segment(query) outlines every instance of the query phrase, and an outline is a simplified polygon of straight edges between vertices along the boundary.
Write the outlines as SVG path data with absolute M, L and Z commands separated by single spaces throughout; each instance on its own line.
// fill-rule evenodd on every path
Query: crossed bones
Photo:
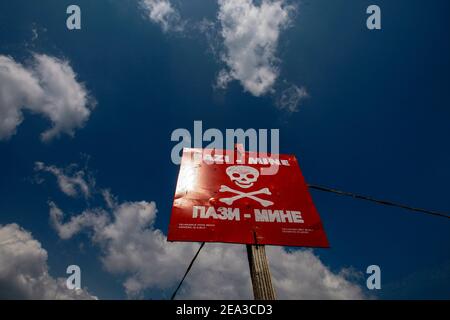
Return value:
M 256 197 L 255 195 L 264 194 L 271 195 L 271 191 L 267 188 L 263 188 L 259 190 L 247 193 L 236 190 L 233 189 L 225 185 L 221 185 L 219 192 L 231 192 L 237 195 L 232 197 L 227 198 L 223 198 L 219 199 L 220 201 L 229 205 L 230 205 L 235 201 L 242 198 L 249 198 L 254 200 L 258 202 L 263 206 L 266 207 L 274 204 L 273 203 L 273 202 Z

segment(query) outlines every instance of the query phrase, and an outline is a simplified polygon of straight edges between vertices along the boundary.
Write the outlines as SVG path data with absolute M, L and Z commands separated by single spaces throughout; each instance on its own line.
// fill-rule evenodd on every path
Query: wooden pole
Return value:
M 276 300 L 276 296 L 275 291 L 272 284 L 269 266 L 268 263 L 265 251 L 265 245 L 247 245 L 247 252 L 250 270 L 251 279 L 253 288 L 254 298 L 256 300 Z
M 254 300 L 276 300 L 276 296 L 271 279 L 270 271 L 265 251 L 265 246 L 257 244 L 256 232 L 254 230 L 253 233 L 255 244 L 247 244 L 247 253 L 251 278 L 254 296 Z M 241 161 L 245 151 L 243 144 L 235 144 L 234 150 L 238 155 L 238 159 Z

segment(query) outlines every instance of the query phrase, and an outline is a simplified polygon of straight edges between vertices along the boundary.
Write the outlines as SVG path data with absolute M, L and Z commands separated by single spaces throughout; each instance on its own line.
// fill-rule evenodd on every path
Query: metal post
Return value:
M 247 245 L 247 252 L 250 270 L 251 279 L 253 288 L 254 298 L 256 300 L 276 300 L 276 296 L 275 291 L 272 284 L 270 272 L 264 245 Z

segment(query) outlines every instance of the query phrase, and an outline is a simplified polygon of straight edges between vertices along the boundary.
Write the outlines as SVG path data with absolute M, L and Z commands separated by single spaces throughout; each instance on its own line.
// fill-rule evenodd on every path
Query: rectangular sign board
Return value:
M 240 158 L 230 162 L 230 151 L 220 150 L 185 148 L 183 152 L 169 227 L 168 241 L 218 242 L 252 244 L 315 247 L 329 247 L 325 232 L 318 213 L 313 203 L 296 158 L 292 155 L 283 155 L 264 157 L 252 152 L 244 152 Z M 270 165 L 276 169 L 274 174 L 264 173 Z

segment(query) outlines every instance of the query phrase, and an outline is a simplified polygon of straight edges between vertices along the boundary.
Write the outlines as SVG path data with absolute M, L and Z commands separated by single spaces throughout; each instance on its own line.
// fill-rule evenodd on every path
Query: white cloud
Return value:
M 312 250 L 295 250 L 288 252 L 283 247 L 267 247 L 267 253 L 274 280 L 274 286 L 277 288 L 279 299 L 291 299 L 290 297 L 297 299 L 360 299 L 364 298 L 361 288 L 350 282 L 348 279 L 354 277 L 350 269 L 344 269 L 338 273 L 334 273 L 315 256 Z
M 0 55 L 0 140 L 8 139 L 15 134 L 17 128 L 23 120 L 23 109 L 42 115 L 51 121 L 52 127 L 41 134 L 42 141 L 49 141 L 63 133 L 73 136 L 76 129 L 82 127 L 90 116 L 91 108 L 96 104 L 83 85 L 77 81 L 75 73 L 67 61 L 46 55 L 34 54 L 32 65 L 24 66 L 8 56 Z
M 166 238 L 161 231 L 152 227 L 156 217 L 156 205 L 142 200 L 141 202 L 126 202 L 116 206 L 111 215 L 100 209 L 95 212 L 91 211 L 86 211 L 77 216 L 73 216 L 66 224 L 62 222 L 63 216 L 62 211 L 51 202 L 50 207 L 50 213 L 52 224 L 61 238 L 67 239 L 84 229 L 92 231 L 92 241 L 100 246 L 103 250 L 102 261 L 106 269 L 111 273 L 128 275 L 123 285 L 130 296 L 137 296 L 145 289 L 151 287 L 163 289 L 173 286 L 180 277 L 194 253 L 195 244 L 187 244 L 181 245 L 167 243 Z
M 284 247 L 266 246 L 266 250 L 271 271 L 274 286 L 279 299 L 364 299 L 363 291 L 356 285 L 348 280 L 343 273 L 336 274 L 330 271 L 311 250 L 294 250 L 287 252 Z M 245 246 L 241 245 L 219 244 L 206 244 L 190 274 L 180 295 L 181 298 L 202 299 L 252 299 L 252 295 L 249 269 Z
M 298 107 L 299 107 L 303 100 L 309 97 L 309 95 L 305 87 L 300 87 L 300 88 L 295 85 L 290 85 L 289 87 L 283 90 L 278 98 L 277 102 L 277 106 L 281 109 L 288 110 L 286 111 L 294 112 L 298 111 Z
M 86 211 L 79 215 L 74 217 L 67 223 L 63 223 L 63 219 L 64 215 L 62 211 L 58 208 L 54 202 L 50 201 L 49 203 L 50 211 L 50 221 L 53 228 L 57 231 L 58 235 L 61 239 L 68 239 L 79 232 L 85 228 L 93 228 L 97 232 L 103 230 L 109 221 L 109 217 L 103 210 L 99 209 L 90 211 Z
M 179 299 L 252 299 L 253 297 L 246 251 L 245 245 L 227 244 L 207 243 L 199 255 L 183 285 L 179 293 Z M 295 300 L 295 297 L 290 298 Z
M 174 8 L 169 0 L 141 0 L 141 6 L 144 10 L 148 19 L 157 24 L 161 26 L 164 31 L 181 31 L 183 27 L 180 22 L 179 13 Z
M 115 196 L 113 195 L 109 189 L 102 189 L 101 192 L 103 199 L 109 209 L 112 209 L 117 206 L 117 200 Z
M 96 297 L 92 296 L 84 289 L 71 290 L 66 287 L 66 280 L 62 278 L 55 279 L 48 274 L 47 253 L 38 241 L 34 239 L 30 233 L 21 228 L 16 224 L 9 224 L 7 225 L 0 225 L 0 299 L 96 299 Z
M 32 41 L 34 41 L 38 39 L 39 35 L 37 29 L 33 27 L 32 30 Z
M 217 75 L 215 87 L 221 89 L 226 89 L 228 85 L 233 79 L 233 78 L 229 72 L 223 69 L 222 69 Z
M 77 171 L 73 173 L 65 172 L 71 170 L 67 169 L 65 170 L 59 168 L 55 166 L 47 166 L 42 162 L 35 162 L 35 171 L 42 171 L 47 172 L 52 174 L 56 177 L 58 185 L 61 191 L 67 195 L 71 197 L 76 197 L 81 193 L 87 199 L 91 194 L 91 189 L 95 183 L 91 178 L 89 182 L 86 179 L 86 173 L 82 170 Z
M 30 71 L 26 69 L 21 65 L 15 62 L 12 58 L 0 55 L 0 139 L 6 139 L 15 134 L 17 126 L 22 122 L 23 118 L 21 110 L 25 105 L 29 105 L 36 101 L 40 101 L 44 94 L 39 82 Z
M 262 0 L 259 5 L 254 4 L 254 0 L 218 0 L 219 6 L 218 18 L 221 25 L 221 35 L 224 41 L 225 52 L 222 57 L 228 68 L 220 72 L 217 81 L 217 86 L 223 88 L 233 79 L 240 81 L 245 90 L 256 96 L 264 95 L 271 90 L 278 76 L 278 71 L 276 53 L 280 32 L 289 25 L 291 12 L 295 9 L 292 5 L 286 4 L 284 0 Z
M 164 31 L 184 31 L 199 32 L 205 36 L 211 52 L 215 57 L 225 64 L 225 67 L 218 72 L 213 88 L 226 89 L 229 83 L 235 80 L 239 81 L 245 90 L 258 97 L 269 93 L 274 95 L 275 104 L 280 109 L 291 112 L 295 112 L 302 101 L 308 94 L 305 88 L 292 85 L 279 93 L 276 86 L 279 75 L 279 60 L 276 56 L 280 33 L 290 25 L 297 7 L 288 0 L 218 0 L 219 11 L 217 15 L 217 22 L 204 19 L 196 23 L 181 22 L 180 15 L 169 0 L 141 0 L 141 4 L 150 20 L 161 25 Z

